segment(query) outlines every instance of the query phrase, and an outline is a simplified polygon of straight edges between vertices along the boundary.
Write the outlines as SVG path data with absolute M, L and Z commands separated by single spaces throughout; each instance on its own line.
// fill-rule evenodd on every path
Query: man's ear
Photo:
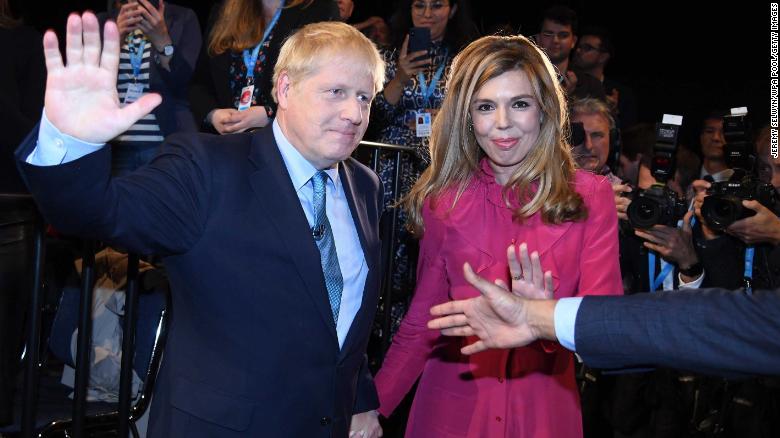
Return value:
M 289 89 L 291 85 L 290 77 L 286 71 L 282 71 L 277 78 L 276 86 L 277 100 L 279 109 L 286 109 L 287 107 Z
M 448 20 L 453 18 L 454 16 L 457 11 L 458 5 L 456 4 L 452 6 L 448 17 Z
M 572 45 L 571 47 L 573 51 L 574 49 L 577 45 L 578 40 L 578 36 L 577 35 L 573 35 L 572 38 Z

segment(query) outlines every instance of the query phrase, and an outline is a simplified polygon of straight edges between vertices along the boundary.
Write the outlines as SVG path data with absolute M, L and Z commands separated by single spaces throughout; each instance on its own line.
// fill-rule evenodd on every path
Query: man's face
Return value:
M 335 164 L 349 157 L 357 146 L 367 128 L 371 101 L 375 93 L 373 77 L 369 74 L 364 61 L 349 55 L 329 56 L 315 72 L 306 78 L 293 79 L 285 72 L 280 73 L 277 83 L 279 108 L 278 119 L 283 132 L 292 145 L 313 165 L 319 169 L 330 168 Z
M 572 118 L 572 122 L 578 122 L 582 123 L 585 131 L 585 141 L 580 145 L 576 145 L 573 152 L 575 159 L 581 168 L 596 173 L 600 173 L 607 161 L 609 150 L 609 123 L 607 119 L 600 114 L 575 114 Z
M 724 152 L 725 140 L 723 134 L 723 122 L 721 118 L 706 119 L 700 136 L 700 141 L 702 149 L 702 153 L 705 159 L 722 159 L 724 156 Z
M 573 33 L 570 25 L 565 25 L 549 20 L 544 20 L 541 29 L 538 39 L 539 44 L 545 51 L 553 64 L 559 64 L 569 58 L 570 53 L 577 41 L 577 37 Z
M 583 35 L 579 40 L 576 50 L 575 49 L 574 61 L 577 66 L 583 69 L 588 70 L 604 63 L 606 60 L 607 55 L 601 52 L 601 40 L 599 37 L 591 35 Z

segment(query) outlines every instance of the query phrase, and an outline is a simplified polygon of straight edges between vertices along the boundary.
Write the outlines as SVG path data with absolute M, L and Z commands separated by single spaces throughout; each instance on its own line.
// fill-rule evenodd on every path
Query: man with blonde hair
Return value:
M 371 100 L 384 80 L 384 66 L 372 43 L 356 30 L 343 23 L 321 23 L 305 26 L 285 43 L 274 76 L 278 115 L 272 126 L 250 134 L 219 136 L 184 134 L 170 137 L 150 164 L 121 178 L 110 178 L 110 150 L 103 144 L 160 104 L 160 97 L 151 93 L 121 109 L 115 91 L 119 41 L 115 23 L 105 24 L 103 50 L 96 16 L 88 13 L 68 17 L 65 66 L 53 31 L 44 36 L 48 77 L 43 120 L 17 152 L 24 177 L 47 219 L 61 232 L 109 241 L 141 254 L 161 254 L 170 277 L 174 310 L 165 355 L 158 381 L 149 425 L 152 437 L 318 437 L 377 436 L 381 434 L 373 409 L 378 405 L 374 385 L 366 364 L 365 348 L 377 304 L 380 270 L 378 224 L 382 202 L 381 186 L 375 174 L 349 157 L 366 131 Z

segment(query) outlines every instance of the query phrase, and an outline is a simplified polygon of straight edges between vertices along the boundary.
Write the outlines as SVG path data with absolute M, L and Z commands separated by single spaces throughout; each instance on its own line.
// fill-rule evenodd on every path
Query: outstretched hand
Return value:
M 67 66 L 63 62 L 56 34 L 52 31 L 47 31 L 43 39 L 44 52 L 48 74 L 45 97 L 45 111 L 47 119 L 61 132 L 83 141 L 94 143 L 105 143 L 122 133 L 162 102 L 159 94 L 146 94 L 132 104 L 121 108 L 116 88 L 119 58 L 119 34 L 116 24 L 110 21 L 105 24 L 102 51 L 98 20 L 92 12 L 86 12 L 81 16 L 72 13 L 68 18 L 66 36 L 66 50 Z
M 452 301 L 431 308 L 431 314 L 437 317 L 428 323 L 428 328 L 441 330 L 442 335 L 453 336 L 478 336 L 478 341 L 461 349 L 462 354 L 474 354 L 490 348 L 513 348 L 523 346 L 539 339 L 555 339 L 552 317 L 554 311 L 555 301 L 547 299 L 553 297 L 553 283 L 550 271 L 543 273 L 538 255 L 535 251 L 529 258 L 526 245 L 520 244 L 520 261 L 518 261 L 514 245 L 508 248 L 508 259 L 512 281 L 511 292 L 501 279 L 491 283 L 475 273 L 469 264 L 465 263 L 463 269 L 465 279 L 482 294 L 478 297 L 464 300 Z

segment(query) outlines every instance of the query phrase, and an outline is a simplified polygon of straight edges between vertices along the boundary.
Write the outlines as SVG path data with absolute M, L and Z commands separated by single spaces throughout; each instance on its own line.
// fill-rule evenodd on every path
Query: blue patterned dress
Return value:
M 372 113 L 372 123 L 378 123 L 381 127 L 378 138 L 380 142 L 414 147 L 416 152 L 412 155 L 406 153 L 402 154 L 401 162 L 399 192 L 394 194 L 395 152 L 381 153 L 379 163 L 379 175 L 383 183 L 385 192 L 385 208 L 390 207 L 408 192 L 429 164 L 428 137 L 417 137 L 413 124 L 407 124 L 407 112 L 440 108 L 445 94 L 446 80 L 449 74 L 454 53 L 443 44 L 435 42 L 431 50 L 432 63 L 423 73 L 426 83 L 430 84 L 432 78 L 441 64 L 446 66 L 429 99 L 425 99 L 417 76 L 412 77 L 412 82 L 404 87 L 402 96 L 396 105 L 390 104 L 381 92 L 376 96 Z M 393 286 L 391 335 L 395 333 L 405 313 L 415 285 L 414 278 L 416 266 L 417 240 L 406 231 L 406 214 L 401 210 L 396 224 L 393 263 Z M 400 50 L 392 49 L 381 50 L 386 66 L 386 83 L 395 77 L 398 67 L 397 61 Z M 381 336 L 381 325 L 378 317 L 374 335 Z

